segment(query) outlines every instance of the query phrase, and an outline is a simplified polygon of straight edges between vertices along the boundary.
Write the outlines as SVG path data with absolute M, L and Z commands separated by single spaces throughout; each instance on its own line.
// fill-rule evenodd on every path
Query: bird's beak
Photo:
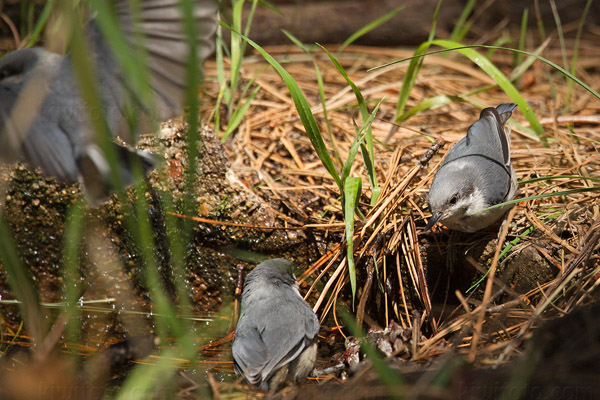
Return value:
M 430 230 L 441 218 L 442 217 L 442 213 L 436 212 L 434 213 L 433 213 L 426 226 L 424 231 L 426 232 Z

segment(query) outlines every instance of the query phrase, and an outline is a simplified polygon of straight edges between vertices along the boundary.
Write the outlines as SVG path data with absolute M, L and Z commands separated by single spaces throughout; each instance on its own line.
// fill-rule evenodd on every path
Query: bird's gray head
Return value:
M 271 259 L 262 262 L 249 273 L 246 279 L 246 284 L 250 286 L 259 281 L 266 281 L 273 284 L 284 284 L 296 286 L 297 282 L 294 273 L 295 266 L 287 260 L 283 259 Z
M 54 71 L 58 66 L 62 58 L 57 54 L 49 52 L 43 49 L 34 47 L 15 51 L 7 54 L 0 59 L 0 84 L 21 84 L 33 70 L 40 70 L 40 73 L 47 69 Z
M 483 192 L 476 187 L 476 181 L 471 174 L 465 173 L 457 173 L 451 168 L 446 168 L 437 174 L 431 186 L 429 196 L 429 206 L 433 216 L 430 218 L 426 229 L 430 229 L 436 222 L 443 221 L 448 226 L 455 226 L 462 227 L 464 231 L 470 231 L 466 220 L 472 215 L 478 212 L 488 206 Z

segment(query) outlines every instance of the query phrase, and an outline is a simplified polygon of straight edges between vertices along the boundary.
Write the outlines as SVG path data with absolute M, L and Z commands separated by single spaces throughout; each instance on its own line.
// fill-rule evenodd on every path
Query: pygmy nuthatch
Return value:
M 293 266 L 289 261 L 282 259 L 273 259 L 262 262 L 249 273 L 244 284 L 242 296 L 241 313 L 235 333 L 232 350 L 235 370 L 238 375 L 243 375 L 248 381 L 264 390 L 275 389 L 287 380 L 298 381 L 307 377 L 314 367 L 317 351 L 317 336 L 320 326 L 316 315 L 300 295 L 297 282 L 293 274 Z
M 430 188 L 428 200 L 432 215 L 425 230 L 430 228 L 438 221 L 452 229 L 465 232 L 473 232 L 487 227 L 502 217 L 511 205 L 482 211 L 487 208 L 513 199 L 518 185 L 515 172 L 510 163 L 510 131 L 505 132 L 504 125 L 516 107 L 512 102 L 497 106 L 483 109 L 478 120 L 468 129 L 467 135 L 451 148 L 434 177 Z
M 91 169 L 93 175 L 90 179 L 107 179 L 109 166 L 95 139 L 95 133 L 90 115 L 103 117 L 111 134 L 133 142 L 139 130 L 147 128 L 150 121 L 162 121 L 179 115 L 183 112 L 190 47 L 185 33 L 184 16 L 178 0 L 142 0 L 139 5 L 139 14 L 131 15 L 129 0 L 112 0 L 111 5 L 115 13 L 131 54 L 137 54 L 136 43 L 142 43 L 145 50 L 143 57 L 134 57 L 135 62 L 143 59 L 149 79 L 141 85 L 125 73 L 93 17 L 86 24 L 85 32 L 101 105 L 99 109 L 88 109 L 81 95 L 71 55 L 61 55 L 39 48 L 22 49 L 7 54 L 0 59 L 0 160 L 6 162 L 21 160 L 32 167 L 41 169 L 45 175 L 69 183 L 85 180 L 86 187 L 95 182 L 89 182 L 84 173 Z M 196 23 L 197 60 L 205 59 L 214 49 L 213 35 L 216 29 L 217 3 L 213 0 L 193 0 L 193 18 Z M 149 154 L 128 151 L 125 147 L 117 146 L 116 153 L 121 163 L 122 180 L 131 184 L 131 173 L 128 167 L 128 156 L 141 156 L 146 163 L 153 161 Z M 131 132 L 129 127 L 138 125 L 137 131 Z

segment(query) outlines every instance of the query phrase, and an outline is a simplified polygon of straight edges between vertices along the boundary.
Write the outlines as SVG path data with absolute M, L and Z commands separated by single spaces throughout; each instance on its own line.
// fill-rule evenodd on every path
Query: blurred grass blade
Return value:
M 187 124 L 187 158 L 188 166 L 186 170 L 184 205 L 183 214 L 192 215 L 195 211 L 194 203 L 195 199 L 195 186 L 197 174 L 197 162 L 199 157 L 198 146 L 198 142 L 200 142 L 199 131 L 199 111 L 200 103 L 198 93 L 198 89 L 200 85 L 201 74 L 200 65 L 198 61 L 197 32 L 193 0 L 180 0 L 179 3 L 183 17 L 184 31 L 189 52 L 186 68 L 186 75 L 187 91 L 185 94 L 185 105 L 188 111 L 185 115 L 185 121 Z M 184 219 L 182 235 L 186 243 L 191 236 L 194 225 L 193 221 Z
M 587 0 L 586 5 L 582 14 L 579 24 L 575 39 L 572 58 L 570 68 L 570 72 L 574 77 L 576 74 L 576 68 L 578 57 L 580 40 L 583 28 L 584 27 L 586 18 L 593 0 Z M 569 79 L 568 84 L 567 94 L 565 104 L 565 110 L 569 110 L 571 101 L 573 86 L 573 81 Z
M 528 18 L 528 7 L 523 12 L 521 23 L 519 43 L 519 50 L 523 51 L 525 47 L 525 43 L 527 30 Z M 523 53 L 515 53 L 515 68 L 522 64 Z M 501 45 L 495 43 L 495 45 Z M 492 51 L 491 49 L 488 51 Z
M 303 125 L 312 145 L 321 161 L 340 189 L 343 192 L 343 186 L 332 159 L 324 142 L 317 123 L 311 111 L 307 100 L 293 77 L 269 54 L 264 49 L 249 38 L 242 36 L 245 40 L 261 54 L 265 59 L 280 75 L 287 87 L 293 100 Z M 234 29 L 221 22 L 223 26 L 231 30 Z
M 91 7 L 96 14 L 95 19 L 105 39 L 119 63 L 124 77 L 127 81 L 127 85 L 140 100 L 151 110 L 150 116 L 154 117 L 157 115 L 151 88 L 148 84 L 150 77 L 149 69 L 145 60 L 147 56 L 144 46 L 144 33 L 141 28 L 134 25 L 139 25 L 139 8 L 130 4 L 129 8 L 134 26 L 135 37 L 133 47 L 127 40 L 114 13 L 112 12 L 110 3 L 105 0 L 90 0 Z M 159 122 L 155 120 L 151 123 L 156 124 Z
M 44 337 L 44 321 L 40 307 L 40 300 L 38 296 L 38 291 L 35 289 L 33 277 L 29 269 L 22 263 L 15 243 L 11 232 L 4 217 L 0 216 L 0 250 L 0 258 L 2 262 L 2 266 L 6 274 L 7 282 L 19 303 L 20 310 L 27 330 L 28 330 L 37 344 L 40 344 Z
M 55 0 L 48 0 L 39 16 L 36 24 L 25 47 L 30 47 L 36 44 L 38 40 L 40 35 L 45 27 L 54 6 Z
M 73 29 L 71 33 L 71 58 L 76 80 L 89 117 L 96 141 L 107 160 L 109 167 L 110 181 L 114 190 L 121 193 L 123 189 L 123 182 L 119 167 L 118 157 L 113 142 L 113 138 L 103 114 L 93 110 L 104 110 L 100 97 L 95 68 L 90 58 L 90 50 L 82 29 L 83 23 L 83 17 L 80 9 L 73 9 L 69 1 L 61 1 L 62 11 L 70 20 L 75 21 L 72 25 Z M 110 16 L 104 8 L 99 5 L 98 20 L 110 25 Z M 103 3 L 98 0 L 94 0 L 90 4 Z
M 554 19 L 556 25 L 559 42 L 561 50 L 561 54 L 564 68 L 568 68 L 567 54 L 562 25 L 558 11 L 554 0 L 549 0 L 549 1 Z
M 354 261 L 353 243 L 355 211 L 361 194 L 362 186 L 362 180 L 358 177 L 348 177 L 344 183 L 344 211 L 345 229 L 347 253 L 348 267 L 349 274 L 352 293 L 352 300 L 353 308 L 356 292 L 356 271 Z
M 195 337 L 195 331 L 188 331 L 178 341 L 175 348 L 169 348 L 161 353 L 152 364 L 138 364 L 135 368 L 128 376 L 126 380 L 114 398 L 117 400 L 143 400 L 157 398 L 170 398 L 165 396 L 165 387 L 157 384 L 172 381 L 176 373 L 177 368 L 179 364 L 176 360 L 181 359 L 189 360 L 194 358 L 197 351 L 196 345 L 194 341 Z
M 242 46 L 242 40 L 240 32 L 242 32 L 242 18 L 243 6 L 245 2 L 244 0 L 234 0 L 232 4 L 232 18 L 233 30 L 231 30 L 231 45 L 230 49 L 231 55 L 230 90 L 231 96 L 229 100 L 228 108 L 229 116 L 231 116 L 234 101 L 240 74 L 243 53 Z
M 230 102 L 230 96 L 231 96 L 225 75 L 224 64 L 224 50 L 226 50 L 226 46 L 223 40 L 222 31 L 222 25 L 217 25 L 216 37 L 215 56 L 216 60 L 217 80 L 219 87 L 219 98 L 223 98 L 228 105 Z M 217 111 L 215 114 L 215 118 L 219 118 L 220 113 Z M 218 123 L 215 123 L 215 128 L 218 129 L 219 125 Z M 218 107 L 219 103 L 215 106 Z
M 374 29 L 384 24 L 391 19 L 398 13 L 406 7 L 403 5 L 394 9 L 364 26 L 358 30 L 345 40 L 340 47 L 337 52 L 337 54 L 342 53 L 344 49 L 358 39 Z
M 78 343 L 80 338 L 81 328 L 79 323 L 79 319 L 75 318 L 77 302 L 81 295 L 80 280 L 80 257 L 85 220 L 85 205 L 83 201 L 79 200 L 70 207 L 67 218 L 64 237 L 63 259 L 63 263 L 65 290 L 64 296 L 67 303 L 67 322 L 66 333 L 70 343 Z

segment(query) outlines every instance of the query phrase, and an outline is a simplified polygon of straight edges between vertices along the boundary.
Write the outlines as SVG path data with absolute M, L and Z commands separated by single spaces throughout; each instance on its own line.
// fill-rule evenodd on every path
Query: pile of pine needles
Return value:
M 410 360 L 425 360 L 453 349 L 479 365 L 497 365 L 520 353 L 522 343 L 545 318 L 565 314 L 591 299 L 598 283 L 600 223 L 598 182 L 600 123 L 600 101 L 577 84 L 569 96 L 567 79 L 538 61 L 516 81 L 519 90 L 539 119 L 546 133 L 542 137 L 534 135 L 518 109 L 510 120 L 512 161 L 520 182 L 518 198 L 494 244 L 486 268 L 471 260 L 484 276 L 480 297 L 458 291 L 450 294 L 459 308 L 442 315 L 434 313 L 432 282 L 426 282 L 427 261 L 422 247 L 432 238 L 422 230 L 430 214 L 425 200 L 429 184 L 447 149 L 465 135 L 467 129 L 478 117 L 480 109 L 511 101 L 489 76 L 457 53 L 426 56 L 410 97 L 409 106 L 431 99 L 431 108 L 419 112 L 399 125 L 394 123 L 396 100 L 409 63 L 401 63 L 371 71 L 375 67 L 414 55 L 406 50 L 349 46 L 337 58 L 366 99 L 370 110 L 381 102 L 372 126 L 375 143 L 374 161 L 382 190 L 375 206 L 371 208 L 368 174 L 362 161 L 354 163 L 351 174 L 362 179 L 364 189 L 359 205 L 365 220 L 356 220 L 354 255 L 360 278 L 356 310 L 358 322 L 369 320 L 372 328 L 377 325 L 364 310 L 373 279 L 373 264 L 385 279 L 383 311 L 386 326 L 393 319 L 406 329 L 415 331 Z M 308 295 L 316 291 L 314 310 L 324 319 L 335 312 L 336 302 L 350 304 L 347 285 L 349 278 L 343 232 L 344 222 L 338 187 L 316 155 L 298 117 L 292 98 L 279 75 L 258 54 L 244 58 L 241 74 L 243 81 L 260 88 L 237 132 L 225 142 L 237 173 L 260 195 L 296 221 L 301 228 L 314 230 L 322 239 L 334 237 L 321 258 L 312 264 L 301 277 L 312 282 Z M 322 132 L 329 151 L 346 159 L 355 138 L 355 119 L 360 119 L 355 94 L 323 51 L 313 53 L 322 75 L 327 114 L 323 114 L 313 60 L 295 45 L 265 48 L 294 78 L 309 101 Z M 555 279 L 538 283 L 534 289 L 521 294 L 495 275 L 500 263 L 531 246 L 554 268 Z M 581 40 L 577 74 L 594 89 L 600 88 L 600 58 L 593 37 Z M 508 76 L 515 62 L 513 54 L 497 52 L 491 58 L 494 64 Z M 214 104 L 219 88 L 211 82 L 217 73 L 214 62 L 206 67 L 208 104 Z M 549 46 L 543 56 L 560 63 L 565 51 Z M 417 295 L 418 304 L 408 304 L 408 291 Z M 396 281 L 397 294 L 390 293 L 388 281 Z M 439 226 L 435 235 L 447 236 L 448 230 Z M 436 101 L 452 97 L 450 104 Z M 564 105 L 567 97 L 571 98 L 568 108 Z M 500 318 L 511 323 L 496 323 Z M 333 52 L 336 46 L 325 46 Z

